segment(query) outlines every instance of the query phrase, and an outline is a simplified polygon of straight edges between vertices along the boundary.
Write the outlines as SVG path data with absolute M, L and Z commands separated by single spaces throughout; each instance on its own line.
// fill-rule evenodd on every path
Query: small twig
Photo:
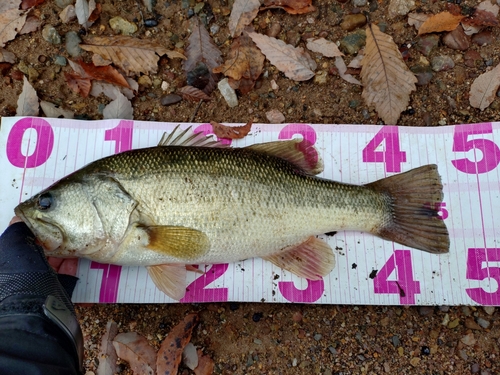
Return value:
M 194 111 L 189 120 L 189 122 L 193 122 L 194 119 L 198 111 L 201 106 L 201 105 L 204 100 L 202 98 L 198 103 Z

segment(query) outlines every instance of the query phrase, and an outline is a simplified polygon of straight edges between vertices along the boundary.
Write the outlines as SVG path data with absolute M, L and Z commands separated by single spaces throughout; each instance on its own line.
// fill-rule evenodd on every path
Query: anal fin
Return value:
M 278 253 L 262 258 L 267 260 L 279 267 L 289 271 L 297 276 L 306 278 L 312 280 L 318 280 L 322 277 L 328 275 L 333 269 L 335 265 L 335 258 L 331 247 L 324 241 L 313 236 L 311 236 L 304 242 Z
M 186 276 L 187 272 L 185 264 L 163 264 L 161 265 L 151 266 L 147 267 L 149 275 L 157 287 L 164 293 L 175 300 L 179 300 L 184 297 L 186 290 Z

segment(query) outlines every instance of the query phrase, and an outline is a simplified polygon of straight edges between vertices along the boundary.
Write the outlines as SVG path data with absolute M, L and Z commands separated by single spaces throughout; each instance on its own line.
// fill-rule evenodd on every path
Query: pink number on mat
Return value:
M 312 303 L 318 300 L 322 297 L 324 290 L 324 280 L 312 280 L 306 279 L 308 283 L 307 288 L 303 290 L 296 288 L 293 281 L 282 281 L 278 282 L 279 291 L 283 296 L 286 299 L 291 302 L 302 303 Z
M 118 289 L 121 272 L 121 266 L 107 264 L 103 264 L 96 262 L 92 261 L 90 267 L 92 269 L 102 270 L 102 277 L 99 298 L 99 303 L 116 303 L 117 299 Z
M 8 160 L 13 166 L 21 168 L 32 168 L 40 166 L 47 161 L 51 154 L 54 142 L 54 134 L 51 125 L 45 120 L 37 118 L 23 118 L 15 123 L 10 132 L 7 141 L 6 151 Z M 27 150 L 32 151 L 30 155 L 24 155 L 22 152 L 22 142 L 24 134 L 29 129 L 34 129 L 37 134 L 36 145 L 34 150 Z
M 199 302 L 222 302 L 228 300 L 228 288 L 224 287 L 220 288 L 207 288 L 208 285 L 216 280 L 224 274 L 227 271 L 229 264 L 215 264 L 210 267 L 206 272 L 187 286 L 185 296 L 179 301 L 184 303 Z
M 398 130 L 398 126 L 384 126 L 367 145 L 363 150 L 363 162 L 378 162 L 385 163 L 385 168 L 386 172 L 401 172 L 401 163 L 406 162 L 406 153 L 400 150 L 400 146 Z M 376 149 L 384 141 L 384 151 L 377 151 Z
M 467 288 L 466 292 L 472 300 L 483 305 L 500 305 L 500 267 L 487 266 L 487 262 L 500 262 L 500 248 L 468 248 L 466 278 L 470 280 L 476 280 L 480 281 L 488 278 L 496 280 L 497 288 L 496 292 L 488 292 L 480 287 L 474 288 Z M 486 263 L 486 267 L 483 267 L 483 263 Z
M 469 136 L 477 134 L 493 134 L 492 123 L 482 123 L 473 125 L 459 125 L 455 126 L 452 151 L 457 152 L 467 152 L 471 150 L 479 150 L 482 154 L 481 160 L 477 160 L 477 156 L 474 154 L 474 162 L 466 158 L 453 160 L 452 163 L 459 171 L 469 174 L 475 174 L 486 173 L 496 168 L 500 162 L 500 150 L 499 146 L 489 139 L 468 139 Z
M 121 120 L 115 128 L 109 129 L 105 131 L 105 141 L 115 141 L 115 153 L 118 153 L 130 150 L 132 148 L 132 144 L 133 128 L 134 122 L 130 120 Z
M 211 124 L 202 124 L 200 125 L 194 129 L 194 133 L 200 133 L 200 132 L 207 136 L 207 135 L 211 134 L 215 134 L 213 132 L 213 128 Z M 218 140 L 223 144 L 231 145 L 232 141 L 231 139 L 221 139 L 217 137 Z
M 394 252 L 382 268 L 374 279 L 374 293 L 379 294 L 396 294 L 400 295 L 400 303 L 404 305 L 410 305 L 415 304 L 415 294 L 420 294 L 420 282 L 413 279 L 413 274 L 411 256 L 410 250 L 395 250 Z M 396 270 L 396 280 L 388 280 L 389 276 Z

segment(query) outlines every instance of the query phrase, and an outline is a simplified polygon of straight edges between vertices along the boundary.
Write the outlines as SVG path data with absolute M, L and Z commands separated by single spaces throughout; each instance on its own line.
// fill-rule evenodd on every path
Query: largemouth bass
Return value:
M 445 225 L 434 208 L 442 199 L 442 186 L 436 165 L 427 165 L 362 186 L 351 185 L 315 177 L 323 168 L 313 146 L 305 141 L 293 140 L 265 143 L 242 148 L 225 148 L 202 135 L 176 129 L 167 139 L 162 139 L 159 146 L 128 151 L 98 160 L 69 175 L 16 207 L 14 212 L 25 221 L 45 248 L 47 255 L 61 257 L 84 257 L 98 262 L 129 266 L 146 266 L 150 276 L 160 290 L 177 300 L 184 296 L 186 284 L 186 267 L 190 265 L 233 262 L 255 257 L 261 257 L 299 276 L 314 280 L 329 274 L 336 264 L 331 246 L 315 236 L 328 232 L 346 230 L 363 231 L 417 249 L 439 254 L 449 251 L 449 236 Z

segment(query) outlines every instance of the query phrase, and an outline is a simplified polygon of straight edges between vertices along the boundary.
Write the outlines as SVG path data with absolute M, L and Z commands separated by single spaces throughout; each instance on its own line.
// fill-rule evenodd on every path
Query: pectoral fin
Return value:
M 262 258 L 267 260 L 279 267 L 289 271 L 297 276 L 306 278 L 312 280 L 318 280 L 323 276 L 328 275 L 333 269 L 335 265 L 335 258 L 331 247 L 324 241 L 311 235 L 305 242 L 285 250 L 285 251 Z
M 182 299 L 186 291 L 186 275 L 187 271 L 185 265 L 181 264 L 164 264 L 160 265 L 147 267 L 148 272 L 155 285 L 164 293 L 173 299 L 178 300 Z
M 198 230 L 190 228 L 178 226 L 147 226 L 143 228 L 149 237 L 149 242 L 147 246 L 150 249 L 180 259 L 193 260 L 205 254 L 210 248 L 210 242 L 206 234 Z

